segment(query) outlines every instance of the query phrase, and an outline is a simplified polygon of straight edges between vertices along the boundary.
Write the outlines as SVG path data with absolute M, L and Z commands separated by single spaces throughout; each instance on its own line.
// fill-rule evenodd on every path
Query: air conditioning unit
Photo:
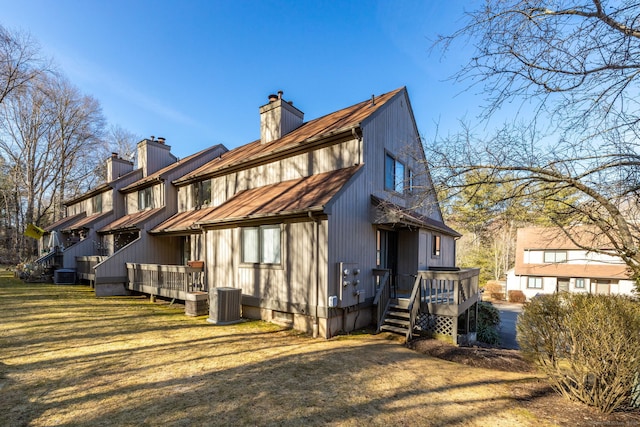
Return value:
M 210 289 L 209 318 L 206 320 L 210 323 L 218 325 L 225 325 L 235 323 L 241 321 L 241 289 L 228 287 L 218 287 Z
M 54 271 L 54 284 L 76 284 L 76 274 L 75 270 L 71 269 L 59 269 Z

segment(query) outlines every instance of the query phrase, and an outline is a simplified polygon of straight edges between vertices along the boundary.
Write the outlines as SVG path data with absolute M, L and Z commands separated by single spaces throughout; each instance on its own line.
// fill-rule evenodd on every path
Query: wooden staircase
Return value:
M 380 327 L 380 331 L 386 331 L 406 336 L 410 323 L 409 298 L 394 298 L 389 301 L 388 309 L 385 314 L 384 319 Z

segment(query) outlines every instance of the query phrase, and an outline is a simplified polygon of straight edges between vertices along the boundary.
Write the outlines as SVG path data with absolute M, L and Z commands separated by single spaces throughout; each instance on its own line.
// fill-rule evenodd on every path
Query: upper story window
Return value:
M 206 180 L 192 184 L 193 193 L 193 197 L 192 208 L 198 208 L 209 205 L 211 202 L 211 180 Z
M 404 193 L 405 187 L 405 165 L 390 154 L 386 152 L 385 159 L 385 190 L 394 191 L 400 193 Z
M 152 187 L 148 187 L 138 191 L 138 210 L 143 210 L 147 209 L 152 208 Z
M 91 198 L 91 210 L 92 214 L 101 213 L 102 211 L 102 194 L 99 194 Z
M 575 281 L 575 288 L 581 289 L 585 288 L 585 279 L 583 278 L 576 278 Z
M 544 251 L 544 257 L 543 255 L 544 263 L 563 263 L 567 262 L 567 252 L 565 251 Z
M 281 264 L 281 229 L 280 225 L 268 225 L 257 227 L 244 227 L 241 229 L 242 237 L 242 262 L 256 264 Z

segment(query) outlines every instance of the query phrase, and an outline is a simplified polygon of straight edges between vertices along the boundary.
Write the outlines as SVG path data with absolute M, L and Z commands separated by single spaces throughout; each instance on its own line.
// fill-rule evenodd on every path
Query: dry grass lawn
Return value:
M 265 322 L 249 321 L 229 326 L 212 326 L 205 321 L 206 317 L 188 318 L 181 307 L 152 303 L 142 297 L 96 298 L 89 287 L 23 283 L 5 274 L 0 279 L 0 426 L 116 425 L 120 426 L 265 425 L 291 426 L 310 425 L 460 425 L 495 426 L 532 425 L 539 426 L 564 424 L 562 414 L 535 410 L 533 403 L 543 381 L 534 374 L 475 368 L 435 358 L 410 350 L 388 335 L 357 334 L 329 340 L 313 339 Z M 559 411 L 568 404 L 560 401 Z M 573 418 L 571 425 L 582 424 Z

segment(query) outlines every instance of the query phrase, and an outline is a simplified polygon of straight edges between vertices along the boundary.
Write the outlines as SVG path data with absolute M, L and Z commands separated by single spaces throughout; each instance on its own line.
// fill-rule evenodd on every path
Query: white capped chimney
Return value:
M 282 98 L 283 92 L 279 91 L 277 95 L 268 95 L 269 103 L 260 107 L 260 119 L 261 143 L 267 143 L 280 138 L 302 125 L 304 118 L 304 113 L 293 106 L 293 102 L 287 102 Z

